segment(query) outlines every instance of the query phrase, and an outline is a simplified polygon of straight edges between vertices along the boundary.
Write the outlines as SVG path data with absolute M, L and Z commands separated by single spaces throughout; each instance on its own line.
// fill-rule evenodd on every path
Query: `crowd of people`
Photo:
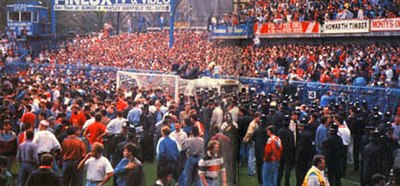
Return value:
M 18 181 L 20 185 L 36 185 L 40 183 L 71 185 L 81 184 L 85 181 L 87 185 L 103 185 L 113 178 L 115 185 L 142 185 L 148 183 L 168 185 L 173 181 L 179 185 L 202 184 L 216 185 L 219 181 L 224 185 L 238 184 L 237 174 L 238 163 L 248 166 L 248 174 L 252 176 L 257 175 L 260 184 L 267 185 L 281 183 L 283 176 L 289 184 L 291 170 L 295 168 L 297 185 L 301 185 L 305 181 L 310 184 L 322 181 L 311 172 L 317 172 L 324 177 L 324 169 L 328 169 L 328 179 L 323 180 L 331 185 L 340 185 L 340 178 L 345 176 L 349 169 L 348 162 L 354 165 L 354 171 L 359 171 L 362 185 L 391 180 L 394 184 L 399 182 L 391 179 L 390 169 L 399 179 L 398 173 L 400 122 L 399 113 L 380 113 L 380 108 L 370 107 L 366 101 L 358 101 L 353 103 L 326 101 L 323 97 L 311 105 L 304 105 L 294 96 L 295 92 L 288 82 L 267 94 L 258 94 L 251 89 L 243 90 L 237 95 L 219 95 L 209 90 L 204 90 L 194 97 L 184 97 L 174 98 L 156 87 L 124 89 L 116 89 L 113 79 L 101 73 L 97 82 L 86 81 L 83 73 L 56 79 L 51 78 L 51 67 L 39 71 L 31 70 L 27 76 L 9 75 L 2 78 L 3 99 L 1 121 L 1 166 L 4 174 L 11 171 L 12 163 L 19 162 Z M 151 163 L 157 161 L 157 180 L 144 180 L 147 174 L 143 170 L 143 163 Z M 5 175 L 3 181 L 11 177 L 11 173 Z M 86 177 L 82 177 L 85 169 Z
M 35 64 L 65 65 L 111 67 L 115 67 L 127 69 L 137 69 L 170 74 L 178 74 L 185 78 L 196 78 L 202 76 L 213 76 L 217 77 L 222 75 L 265 78 L 273 80 L 281 80 L 288 79 L 293 80 L 352 85 L 383 87 L 399 87 L 400 70 L 399 49 L 398 43 L 350 44 L 259 44 L 242 46 L 216 42 L 208 40 L 206 31 L 177 31 L 175 35 L 176 42 L 173 48 L 168 49 L 168 39 L 166 31 L 135 34 L 123 34 L 108 38 L 101 35 L 89 36 L 78 36 L 57 51 L 43 50 L 37 57 L 27 54 L 21 58 L 20 54 L 11 49 L 4 53 L 0 61 L 5 63 L 17 60 Z
M 288 1 L 276 0 L 255 0 L 250 3 L 240 6 L 239 13 L 235 18 L 226 17 L 224 23 L 230 23 L 238 17 L 241 20 L 245 20 L 246 15 L 251 15 L 255 16 L 257 21 L 261 23 L 277 23 L 275 24 L 290 22 L 315 21 L 322 21 L 346 19 L 367 19 L 390 18 L 394 18 L 399 17 L 399 9 L 400 5 L 398 1 L 380 0 L 363 1 L 359 0 L 353 1 L 317 1 L 295 0 Z

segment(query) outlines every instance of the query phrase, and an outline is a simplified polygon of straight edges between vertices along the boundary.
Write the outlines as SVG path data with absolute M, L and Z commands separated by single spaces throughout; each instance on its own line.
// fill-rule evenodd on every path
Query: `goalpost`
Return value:
M 181 79 L 178 75 L 160 74 L 154 74 L 140 73 L 124 71 L 117 71 L 117 88 L 122 87 L 127 90 L 133 87 L 144 88 L 148 89 L 150 88 L 155 89 L 159 89 L 168 95 L 172 95 L 174 98 L 178 98 L 180 93 L 185 93 L 186 88 L 190 80 Z

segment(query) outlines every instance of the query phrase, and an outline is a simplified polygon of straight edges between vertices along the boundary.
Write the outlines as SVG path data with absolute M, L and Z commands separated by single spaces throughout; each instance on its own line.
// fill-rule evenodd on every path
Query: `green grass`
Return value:
M 257 178 L 256 176 L 248 176 L 247 173 L 247 168 L 245 167 L 240 167 L 239 170 L 239 186 L 256 186 L 258 185 Z M 144 170 L 146 175 L 147 185 L 153 185 L 156 179 L 156 163 L 150 164 L 145 162 L 144 166 Z M 348 176 L 347 174 L 348 179 L 342 179 L 342 185 L 347 186 L 355 186 L 360 185 L 358 179 L 359 176 L 354 172 L 349 172 Z M 291 174 L 291 184 L 289 185 L 294 185 L 296 184 L 295 171 L 293 170 Z M 281 182 L 284 183 L 284 181 Z
M 239 181 L 238 186 L 256 186 L 258 185 L 257 178 L 256 176 L 248 176 L 246 167 L 239 167 Z M 156 179 L 156 163 L 144 163 L 143 168 L 145 172 L 147 186 L 151 186 L 155 183 Z M 346 179 L 342 179 L 342 185 L 345 186 L 355 186 L 360 185 L 359 182 L 359 178 L 358 174 L 354 172 L 348 171 L 348 174 L 346 175 Z M 295 185 L 296 183 L 295 172 L 293 169 L 291 175 L 290 185 Z M 13 173 L 18 173 L 19 164 L 15 163 L 14 164 L 12 170 Z M 108 186 L 112 186 L 112 178 L 106 185 Z M 282 184 L 283 186 L 284 182 L 282 179 Z

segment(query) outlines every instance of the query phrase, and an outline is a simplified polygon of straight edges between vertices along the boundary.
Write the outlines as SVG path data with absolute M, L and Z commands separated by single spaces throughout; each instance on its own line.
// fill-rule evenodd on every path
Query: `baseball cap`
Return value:
M 47 120 L 42 120 L 41 119 L 40 124 L 47 127 L 49 126 L 49 122 L 45 121 Z

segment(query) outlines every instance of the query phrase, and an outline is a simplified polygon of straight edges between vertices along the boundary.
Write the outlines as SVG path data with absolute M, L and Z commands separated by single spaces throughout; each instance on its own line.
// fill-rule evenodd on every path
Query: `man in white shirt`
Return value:
M 79 164 L 77 169 L 81 169 L 84 165 L 85 166 L 86 172 L 86 176 L 87 182 L 86 186 L 104 186 L 113 175 L 113 171 L 114 171 L 111 164 L 108 159 L 103 156 L 102 155 L 104 148 L 104 147 L 101 143 L 95 142 L 93 145 L 91 150 Z
M 123 112 L 121 111 L 117 111 L 117 117 L 114 119 L 110 121 L 110 122 L 107 126 L 107 130 L 106 130 L 108 134 L 120 134 L 122 130 L 123 124 L 127 122 L 127 119 L 123 118 Z
M 210 120 L 210 125 L 211 127 L 209 128 L 213 128 L 214 126 L 218 126 L 218 128 L 220 128 L 222 123 L 223 123 L 223 111 L 218 103 L 217 104 L 212 113 L 211 122 Z M 217 103 L 213 103 L 214 105 Z
M 188 138 L 186 132 L 185 133 L 182 129 L 181 131 L 181 124 L 177 122 L 174 125 L 175 129 L 174 131 L 170 133 L 169 137 L 170 137 L 176 141 L 178 146 L 179 151 L 180 150 L 182 149 L 182 145 L 184 141 Z
M 351 139 L 352 139 L 350 130 L 349 129 L 344 123 L 345 122 L 341 116 L 335 114 L 334 121 L 338 126 L 338 136 L 341 137 L 344 146 L 343 147 L 342 157 L 343 155 L 342 162 L 342 175 L 345 175 L 346 169 L 348 152 L 348 148 L 351 143 Z
M 45 120 L 41 120 L 39 124 L 39 131 L 37 131 L 32 142 L 38 147 L 37 151 L 38 155 L 44 154 L 45 153 L 49 153 L 53 150 L 57 149 L 61 149 L 61 146 L 54 134 L 47 130 L 49 126 L 49 122 L 48 122 Z

